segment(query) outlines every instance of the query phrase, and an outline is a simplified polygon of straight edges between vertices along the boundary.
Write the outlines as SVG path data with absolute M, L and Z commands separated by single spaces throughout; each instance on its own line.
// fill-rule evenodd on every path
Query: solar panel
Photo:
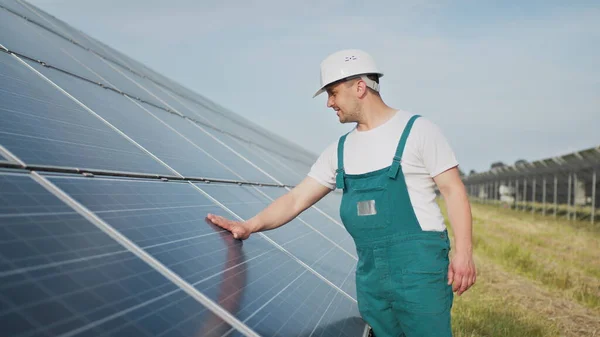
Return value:
M 0 75 L 2 82 L 0 89 L 0 100 L 4 103 L 0 107 L 0 144 L 28 164 L 48 165 L 161 174 L 173 174 L 169 170 L 119 134 L 52 85 L 14 58 L 5 53 L 0 53 Z
M 184 176 L 200 177 L 231 180 L 239 178 L 228 167 L 212 158 L 202 147 L 203 144 L 196 144 L 187 139 L 170 126 L 155 116 L 160 116 L 171 123 L 188 124 L 183 118 L 172 115 L 147 104 L 140 104 L 128 98 L 114 92 L 100 89 L 95 85 L 64 74 L 51 69 L 46 69 L 34 63 L 30 65 L 46 76 L 64 90 L 76 97 L 82 103 L 118 129 L 126 134 L 145 149 L 151 152 L 159 159 Z
M 264 325 L 274 328 L 274 321 L 287 321 L 291 310 L 302 316 L 326 315 L 326 311 L 314 313 L 315 309 L 325 301 L 328 306 L 336 294 L 330 286 L 277 247 L 257 234 L 242 244 L 214 225 L 208 226 L 204 220 L 207 213 L 227 215 L 220 207 L 188 183 L 101 179 L 69 178 L 63 177 L 49 178 L 55 184 L 151 255 L 215 302 L 221 301 L 236 302 L 230 310 L 240 321 L 247 322 L 256 317 L 271 317 L 269 322 L 256 322 L 258 328 Z M 353 284 L 353 278 L 348 271 L 336 264 L 345 261 L 339 254 L 331 253 L 331 258 L 325 259 L 333 245 L 317 252 L 301 247 L 307 243 L 318 245 L 325 243 L 313 241 L 318 238 L 314 235 L 304 240 L 295 240 L 297 244 L 287 244 L 283 246 L 306 256 L 294 255 L 300 259 L 315 260 L 315 269 L 326 272 L 326 277 L 334 282 L 343 277 L 346 284 Z M 330 298 L 318 296 L 307 298 L 299 291 L 305 287 L 329 294 Z M 229 187 L 238 191 L 243 188 L 234 185 Z M 349 307 L 353 299 L 346 298 Z M 302 321 L 293 324 L 313 324 Z M 288 329 L 287 324 L 276 328 Z M 209 191 L 216 186 L 211 183 Z M 345 268 L 352 268 L 350 262 Z
M 166 334 L 173 336 L 189 336 L 204 331 L 206 320 L 214 315 L 186 293 L 81 216 L 37 183 L 27 175 L 0 173 L 0 254 L 1 258 L 0 269 L 0 325 L 7 336 L 73 336 L 87 334 L 102 336 L 156 336 Z M 232 328 L 221 320 L 214 326 L 225 325 Z
M 338 215 L 339 195 L 333 193 L 280 229 L 252 235 L 247 241 L 234 240 L 231 234 L 204 220 L 208 212 L 240 220 L 250 218 L 303 179 L 317 156 L 188 89 L 24 1 L 0 0 L 0 153 L 0 326 L 9 336 L 349 336 L 362 336 L 366 326 L 357 309 L 355 284 L 356 250 Z
M 112 68 L 97 56 L 50 32 L 5 11 L 0 11 L 0 21 L 4 21 L 7 28 L 0 31 L 0 40 L 5 47 L 14 52 L 22 55 L 31 56 L 35 55 L 36 61 L 42 54 L 44 63 L 82 77 L 98 82 L 108 82 L 120 90 L 149 102 L 158 103 L 157 99 L 134 83 L 121 73 Z
M 226 134 L 224 134 L 219 136 L 219 140 L 234 152 L 239 155 L 273 180 L 282 184 L 293 185 L 297 184 L 300 181 L 296 174 L 282 166 L 267 160 L 257 152 L 257 149 L 237 139 Z
M 3 40 L 10 44 L 13 52 L 28 54 L 22 50 L 38 49 L 38 45 L 31 45 L 31 41 L 21 40 L 11 41 L 11 37 L 19 36 L 13 32 L 23 31 L 38 43 L 53 43 L 60 47 L 59 55 L 50 55 L 57 58 L 51 61 L 46 58 L 45 63 L 87 78 L 105 83 L 109 82 L 111 86 L 131 95 L 153 103 L 158 102 L 170 108 L 181 110 L 181 106 L 177 107 L 174 100 L 181 102 L 186 100 L 166 92 L 174 89 L 188 98 L 194 100 L 193 110 L 197 111 L 198 105 L 204 106 L 200 115 L 208 121 L 223 127 L 232 134 L 243 134 L 281 154 L 286 153 L 291 147 L 296 152 L 291 159 L 302 160 L 307 164 L 312 162 L 311 155 L 307 156 L 307 152 L 289 141 L 282 139 L 241 117 L 231 113 L 219 106 L 194 93 L 119 52 L 95 40 L 68 26 L 61 21 L 47 14 L 28 3 L 19 4 L 8 0 L 6 5 L 1 5 L 25 17 L 40 16 L 40 20 L 29 23 L 14 21 L 10 27 L 13 31 L 7 30 Z M 80 45 L 90 50 L 83 50 L 72 43 Z M 161 81 L 160 90 L 156 89 Z M 127 71 L 131 68 L 135 73 Z M 65 41 L 71 39 L 73 43 Z M 103 60 L 95 56 L 100 55 Z M 281 145 L 286 143 L 287 147 Z

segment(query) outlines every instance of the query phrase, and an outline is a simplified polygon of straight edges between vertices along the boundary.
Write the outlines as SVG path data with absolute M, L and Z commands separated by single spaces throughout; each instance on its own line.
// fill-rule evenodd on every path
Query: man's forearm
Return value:
M 473 249 L 472 244 L 472 218 L 470 206 L 465 189 L 462 187 L 454 187 L 448 190 L 444 196 L 447 207 L 448 215 L 453 231 L 455 239 L 455 251 L 458 253 L 466 253 L 471 254 Z
M 255 216 L 249 220 L 247 222 L 253 232 L 265 231 L 277 228 L 289 222 L 301 212 L 298 206 L 294 196 L 292 193 L 288 193 L 277 199 Z

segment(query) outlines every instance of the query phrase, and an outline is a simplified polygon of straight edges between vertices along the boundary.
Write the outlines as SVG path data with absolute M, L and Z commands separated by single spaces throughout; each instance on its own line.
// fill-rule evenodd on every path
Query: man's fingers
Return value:
M 462 276 L 462 281 L 458 292 L 459 296 L 467 290 L 470 286 L 470 277 L 466 276 L 464 276 L 463 278 Z
M 448 285 L 451 285 L 453 283 L 454 279 L 454 273 L 452 264 L 450 264 L 449 266 L 448 273 L 448 277 L 447 275 L 448 281 Z
M 475 283 L 476 279 L 476 277 L 474 273 L 466 273 L 462 278 L 462 282 L 461 282 L 459 287 L 457 293 L 459 296 L 465 292 Z
M 458 273 L 455 273 L 454 277 L 453 286 L 453 291 L 455 292 L 459 289 L 462 284 L 463 280 L 463 278 L 462 274 Z
M 210 221 L 216 225 L 230 231 L 232 230 L 232 223 L 228 220 L 221 216 L 213 215 L 214 214 L 210 214 L 207 216 Z

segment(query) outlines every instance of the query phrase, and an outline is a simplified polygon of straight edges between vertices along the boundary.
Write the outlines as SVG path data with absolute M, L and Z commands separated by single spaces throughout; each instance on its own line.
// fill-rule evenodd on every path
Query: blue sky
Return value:
M 195 91 L 289 139 L 317 154 L 354 125 L 340 125 L 333 111 L 325 106 L 326 97 L 311 98 L 319 83 L 319 63 L 331 52 L 345 48 L 359 48 L 370 52 L 386 74 L 382 79 L 382 97 L 390 106 L 424 115 L 440 125 L 455 151 L 463 170 L 485 171 L 494 160 L 511 164 L 518 159 L 536 160 L 600 145 L 600 2 L 528 1 L 524 4 L 514 1 L 449 1 L 423 0 L 370 2 L 333 0 L 280 1 L 276 0 L 251 1 L 133 0 L 82 1 L 78 0 L 30 0 L 29 2 Z

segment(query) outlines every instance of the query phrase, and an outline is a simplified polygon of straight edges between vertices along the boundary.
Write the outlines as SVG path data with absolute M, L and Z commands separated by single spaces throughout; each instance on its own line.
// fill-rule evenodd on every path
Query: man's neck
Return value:
M 381 125 L 390 120 L 395 114 L 397 110 L 392 108 L 382 102 L 379 104 L 372 104 L 364 106 L 362 110 L 362 116 L 361 120 L 357 124 L 356 131 L 367 131 L 376 128 Z

